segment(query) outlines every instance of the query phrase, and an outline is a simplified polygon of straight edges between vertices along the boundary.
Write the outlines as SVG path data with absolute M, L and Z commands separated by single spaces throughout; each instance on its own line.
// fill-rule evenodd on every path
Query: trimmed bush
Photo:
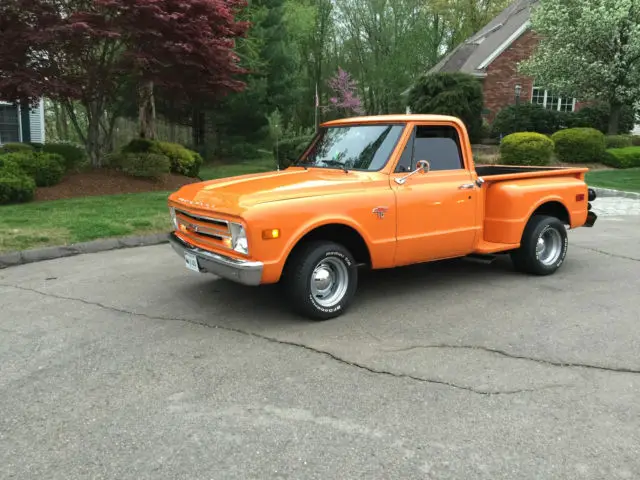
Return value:
M 201 166 L 203 162 L 201 157 L 198 153 L 188 149 L 180 144 L 167 142 L 156 142 L 151 148 L 151 153 L 163 155 L 169 158 L 171 164 L 170 168 L 171 172 L 191 177 L 197 177 Z
M 472 143 L 478 143 L 482 138 L 482 113 L 484 101 L 481 81 L 474 76 L 462 73 L 437 73 L 433 74 L 426 74 L 419 78 L 408 94 L 408 104 L 412 112 L 418 114 L 443 114 L 458 117 L 464 122 Z
M 573 128 L 557 132 L 551 137 L 555 145 L 555 152 L 560 161 L 568 163 L 593 163 L 600 162 L 604 155 L 606 147 L 605 135 L 601 132 L 592 128 Z
M 18 173 L 24 173 L 20 167 L 18 162 L 16 160 L 16 155 L 22 155 L 20 154 L 10 153 L 12 154 L 0 154 L 0 169 L 6 171 L 12 171 Z
M 640 146 L 640 136 L 636 135 L 635 135 L 631 137 L 631 141 L 633 146 Z
M 170 161 L 168 157 L 164 155 L 149 153 L 128 153 L 121 156 L 119 160 L 120 168 L 125 174 L 137 177 L 156 179 L 160 178 L 161 176 L 170 172 Z
M 502 141 L 500 147 L 501 163 L 508 165 L 545 166 L 551 163 L 554 147 L 553 142 L 546 136 L 542 134 L 534 132 L 521 132 L 507 135 Z
M 26 174 L 22 172 L 17 172 L 13 170 L 4 168 L 0 168 L 0 204 L 22 203 L 30 201 L 33 199 L 35 193 L 36 185 L 34 180 Z
M 524 103 L 517 106 L 513 105 L 504 108 L 498 112 L 491 126 L 491 136 L 496 139 L 501 135 L 505 136 L 517 132 L 532 132 L 550 135 L 563 128 L 566 122 L 566 113 L 554 110 L 546 109 L 539 105 L 528 103 Z
M 124 153 L 152 153 L 152 150 L 156 142 L 152 140 L 140 138 L 133 138 L 129 143 L 122 147 L 121 152 Z
M 44 145 L 43 143 L 35 142 L 26 142 L 36 151 L 41 151 Z
M 76 145 L 65 143 L 48 143 L 42 146 L 42 153 L 56 154 L 63 158 L 63 165 L 66 171 L 74 171 L 86 165 L 88 161 L 88 156 L 86 150 L 82 147 Z
M 279 161 L 280 168 L 286 168 L 292 163 L 297 160 L 309 145 L 314 137 L 313 135 L 311 136 L 303 136 L 285 139 L 281 140 L 278 144 L 277 153 L 277 158 Z M 274 145 L 273 153 L 276 157 L 276 149 Z
M 34 151 L 34 147 L 28 144 L 24 143 L 5 143 L 0 148 L 0 154 L 3 153 L 31 152 Z
M 36 186 L 41 187 L 51 186 L 60 183 L 64 175 L 65 171 L 64 165 L 65 161 L 63 157 L 57 154 L 37 153 L 29 155 L 24 155 L 18 163 L 20 167 L 24 172 L 35 180 Z
M 607 150 L 602 160 L 604 164 L 612 167 L 622 169 L 629 168 L 640 167 L 640 147 L 632 147 Z
M 64 160 L 60 155 L 52 154 L 48 154 L 31 151 L 32 152 L 18 152 L 7 154 L 0 156 L 3 163 L 10 165 L 11 170 L 15 171 L 18 170 L 33 178 L 38 187 L 51 186 L 59 183 L 64 175 Z
M 630 136 L 626 135 L 610 135 L 606 137 L 606 149 L 619 148 L 623 148 L 627 147 L 632 146 L 632 140 Z

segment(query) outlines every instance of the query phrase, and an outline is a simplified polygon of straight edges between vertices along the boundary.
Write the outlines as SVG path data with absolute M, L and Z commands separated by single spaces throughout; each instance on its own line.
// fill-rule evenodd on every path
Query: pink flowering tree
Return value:
M 365 113 L 360 99 L 357 94 L 357 83 L 351 78 L 350 74 L 340 67 L 337 74 L 328 81 L 328 85 L 333 92 L 333 96 L 329 100 L 331 104 L 323 108 L 329 110 L 333 110 L 344 116 L 349 116 L 355 114 L 360 115 Z

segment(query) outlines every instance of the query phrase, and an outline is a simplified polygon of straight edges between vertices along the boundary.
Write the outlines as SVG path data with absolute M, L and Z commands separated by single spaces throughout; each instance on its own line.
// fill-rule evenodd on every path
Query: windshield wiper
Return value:
M 340 168 L 346 173 L 348 173 L 348 171 L 346 163 L 343 163 L 339 161 L 333 160 L 321 160 L 320 162 L 324 163 L 329 166 L 332 166 Z

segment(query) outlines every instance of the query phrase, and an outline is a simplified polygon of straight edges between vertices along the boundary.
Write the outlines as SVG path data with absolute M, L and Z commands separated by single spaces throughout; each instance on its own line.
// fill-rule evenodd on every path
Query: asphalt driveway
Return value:
M 639 479 L 640 473 L 640 216 L 600 218 L 595 228 L 571 232 L 568 260 L 553 277 L 535 278 L 514 273 L 507 260 L 488 265 L 456 261 L 366 275 L 350 313 L 330 322 L 313 323 L 293 317 L 279 299 L 277 287 L 251 289 L 189 272 L 168 245 L 133 249 L 32 264 L 0 271 L 0 478 L 33 479 L 353 479 L 443 478 L 470 479 Z

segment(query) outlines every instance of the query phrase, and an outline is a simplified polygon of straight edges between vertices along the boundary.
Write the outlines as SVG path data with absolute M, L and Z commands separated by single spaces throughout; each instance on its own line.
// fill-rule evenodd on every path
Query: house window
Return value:
M 18 116 L 18 110 L 15 105 L 4 105 L 0 104 L 0 144 L 20 141 L 20 124 Z
M 539 87 L 534 87 L 532 93 L 532 103 L 542 106 L 547 109 L 568 112 L 572 112 L 575 110 L 576 98 L 568 98 L 558 97 L 549 91 Z

